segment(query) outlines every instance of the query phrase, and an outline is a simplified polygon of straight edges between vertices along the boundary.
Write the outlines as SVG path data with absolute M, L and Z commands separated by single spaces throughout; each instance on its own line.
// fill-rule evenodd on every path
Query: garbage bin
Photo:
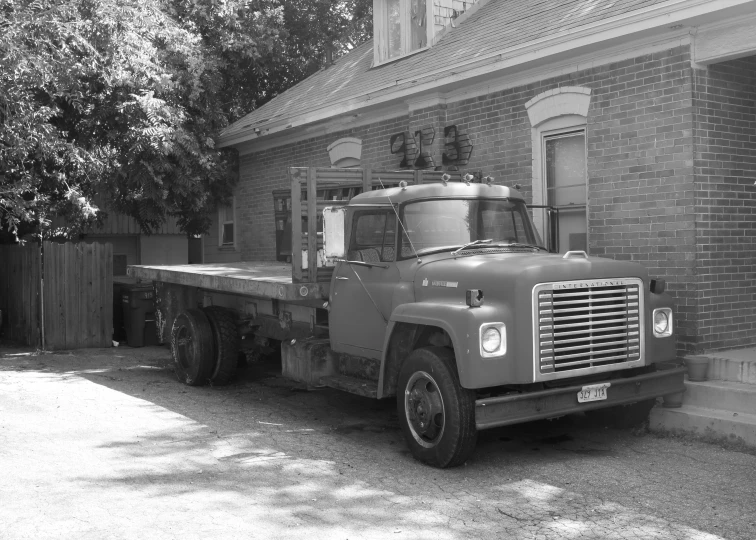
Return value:
M 124 326 L 128 345 L 132 347 L 138 347 L 157 343 L 155 321 L 154 291 L 152 285 L 124 285 L 121 292 Z

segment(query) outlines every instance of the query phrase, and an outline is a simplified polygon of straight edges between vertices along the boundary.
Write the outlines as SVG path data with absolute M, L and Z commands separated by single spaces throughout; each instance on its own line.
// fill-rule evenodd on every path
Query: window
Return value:
M 480 200 L 476 199 L 445 199 L 422 201 L 409 203 L 404 207 L 403 218 L 406 230 L 402 235 L 401 258 L 407 258 L 432 251 L 453 250 L 474 240 L 490 240 L 484 246 L 502 247 L 514 243 L 540 245 L 540 241 L 526 216 L 527 208 L 523 202 L 504 199 Z
M 591 89 L 584 87 L 559 87 L 540 93 L 525 104 L 531 125 L 533 196 L 533 216 L 536 227 L 546 239 L 550 251 L 564 253 L 569 250 L 588 250 L 588 200 L 586 156 L 586 129 L 591 100 Z
M 556 221 L 556 251 L 563 252 L 575 250 L 587 251 L 586 159 L 585 130 L 581 130 L 545 136 L 543 142 L 544 169 L 545 177 L 546 205 L 555 210 L 554 217 Z
M 231 204 L 221 206 L 219 209 L 219 242 L 220 246 L 235 246 L 235 199 L 232 197 Z
M 347 259 L 368 262 L 389 262 L 395 260 L 396 215 L 392 212 L 362 212 L 355 215 L 353 233 Z
M 128 262 L 126 254 L 113 254 L 113 276 L 127 276 L 127 266 Z
M 379 64 L 427 47 L 430 38 L 428 21 L 433 20 L 432 7 L 432 0 L 374 0 L 374 19 L 375 41 L 374 63 Z
M 475 11 L 475 6 L 481 0 L 373 0 L 374 25 L 374 66 L 430 47 L 444 32 L 453 28 L 455 19 L 458 24 Z

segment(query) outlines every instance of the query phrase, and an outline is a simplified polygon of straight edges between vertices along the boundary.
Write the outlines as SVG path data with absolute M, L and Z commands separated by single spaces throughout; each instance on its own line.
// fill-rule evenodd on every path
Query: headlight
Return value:
M 483 358 L 497 357 L 506 354 L 506 328 L 504 323 L 486 323 L 480 327 L 480 353 Z
M 498 350 L 501 344 L 501 335 L 498 329 L 492 327 L 485 330 L 481 338 L 481 345 L 484 351 L 488 353 L 492 353 Z
M 673 322 L 672 317 L 672 310 L 669 308 L 660 308 L 653 311 L 653 321 L 654 335 L 657 337 L 664 337 L 672 335 L 672 326 Z

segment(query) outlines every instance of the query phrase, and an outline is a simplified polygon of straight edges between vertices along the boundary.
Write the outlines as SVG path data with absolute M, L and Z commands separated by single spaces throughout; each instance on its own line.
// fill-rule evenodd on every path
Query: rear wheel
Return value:
M 617 428 L 628 428 L 638 426 L 647 420 L 650 412 L 656 402 L 655 398 L 630 404 L 613 406 L 608 408 L 585 411 L 586 416 L 598 423 L 602 425 Z
M 416 459 L 435 467 L 443 468 L 461 465 L 468 459 L 474 450 L 477 440 L 474 413 L 475 393 L 460 386 L 453 354 L 449 349 L 442 347 L 428 347 L 415 350 L 408 357 L 401 368 L 398 380 L 397 403 L 401 428 L 411 452 Z
M 188 309 L 177 316 L 174 322 L 171 333 L 171 350 L 176 374 L 179 381 L 191 386 L 199 386 L 207 383 L 212 373 L 213 367 L 213 339 L 211 326 L 206 316 L 200 309 Z
M 203 309 L 209 321 L 212 330 L 214 347 L 214 364 L 210 379 L 211 384 L 220 386 L 228 384 L 234 377 L 236 372 L 239 352 L 239 334 L 233 313 L 227 309 L 217 306 L 210 306 Z

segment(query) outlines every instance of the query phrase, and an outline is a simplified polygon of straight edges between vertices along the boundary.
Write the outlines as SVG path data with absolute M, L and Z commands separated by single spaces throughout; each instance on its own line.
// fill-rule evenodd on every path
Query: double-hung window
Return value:
M 232 197 L 230 204 L 224 205 L 219 208 L 219 245 L 222 247 L 235 247 L 235 199 Z
M 543 141 L 546 205 L 555 210 L 554 239 L 557 243 L 556 250 L 562 252 L 573 250 L 588 251 L 587 241 L 586 144 L 584 129 L 580 129 L 544 136 Z

